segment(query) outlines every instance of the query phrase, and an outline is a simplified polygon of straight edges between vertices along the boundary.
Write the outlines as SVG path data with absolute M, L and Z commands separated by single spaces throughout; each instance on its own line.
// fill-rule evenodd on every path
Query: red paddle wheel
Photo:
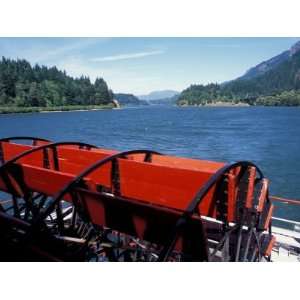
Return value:
M 28 137 L 3 138 L 0 142 L 0 188 L 2 197 L 0 203 L 0 259 L 14 261 L 157 261 L 255 261 L 270 260 L 271 251 L 275 240 L 271 233 L 271 219 L 273 207 L 268 194 L 268 181 L 257 166 L 250 162 L 244 161 L 228 164 L 169 156 L 147 150 L 135 150 L 123 152 L 101 149 L 93 145 L 74 142 L 63 142 L 53 143 L 47 140 Z

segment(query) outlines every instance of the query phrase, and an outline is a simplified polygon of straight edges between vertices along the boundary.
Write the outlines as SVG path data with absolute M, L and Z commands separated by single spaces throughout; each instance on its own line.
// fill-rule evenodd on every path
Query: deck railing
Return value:
M 274 202 L 275 206 L 278 203 L 282 203 L 284 204 L 300 206 L 300 200 L 290 199 L 285 198 L 276 196 L 269 196 L 270 200 Z M 273 216 L 272 219 L 273 220 L 274 220 L 288 224 L 292 224 L 298 226 L 300 226 L 300 222 L 298 221 L 286 219 L 285 218 L 281 218 Z

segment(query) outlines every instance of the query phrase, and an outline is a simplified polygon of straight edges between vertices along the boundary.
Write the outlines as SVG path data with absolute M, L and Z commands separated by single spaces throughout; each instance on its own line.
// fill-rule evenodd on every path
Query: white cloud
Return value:
M 161 50 L 155 50 L 157 51 L 138 52 L 134 53 L 120 54 L 110 56 L 106 56 L 102 57 L 92 58 L 91 61 L 96 62 L 115 61 L 131 59 L 140 58 L 150 56 L 157 55 L 165 53 L 165 51 Z
M 161 76 L 154 74 L 149 74 L 145 75 L 134 67 L 128 67 L 126 68 L 118 66 L 106 66 L 104 67 L 97 64 L 91 64 L 78 57 L 70 57 L 67 59 L 61 60 L 56 64 L 59 69 L 66 70 L 67 74 L 76 77 L 80 77 L 81 75 L 85 75 L 90 77 L 92 82 L 97 77 L 103 77 L 108 84 L 108 85 L 115 93 L 119 92 L 141 94 L 146 94 L 151 91 L 157 89 L 163 89 L 164 85 L 163 77 L 162 79 Z
M 91 39 L 87 38 L 89 39 L 81 39 L 78 41 L 71 43 L 69 43 L 63 46 L 52 49 L 40 54 L 37 58 L 38 61 L 46 61 L 69 53 L 72 51 L 76 50 L 83 49 L 97 42 L 97 40 L 95 39 Z
M 65 59 L 76 54 L 80 56 L 82 51 L 92 46 L 99 44 L 105 43 L 111 40 L 111 38 L 66 38 L 59 43 L 49 43 L 47 38 L 37 39 L 31 39 L 31 44 L 27 43 L 21 47 L 18 40 L 11 40 L 5 41 L 4 46 L 2 41 L 0 46 L 5 47 L 4 50 L 9 53 L 4 55 L 13 58 L 24 58 L 28 60 L 33 64 L 38 63 L 40 64 L 55 65 L 59 59 L 60 60 Z

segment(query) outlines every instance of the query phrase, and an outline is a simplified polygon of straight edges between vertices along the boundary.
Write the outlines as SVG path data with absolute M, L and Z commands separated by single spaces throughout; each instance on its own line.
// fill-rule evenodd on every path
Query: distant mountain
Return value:
M 141 95 L 140 94 L 139 99 L 148 101 L 151 100 L 158 100 L 163 99 L 170 98 L 174 96 L 179 94 L 179 92 L 178 91 L 170 90 L 162 90 L 158 91 L 154 91 L 146 95 Z
M 147 101 L 141 100 L 137 97 L 132 94 L 119 93 L 115 93 L 114 96 L 114 98 L 118 101 L 121 106 L 134 106 L 145 105 L 149 105 Z
M 297 42 L 297 43 L 293 45 L 290 49 L 285 51 L 278 55 L 273 57 L 270 59 L 262 62 L 254 67 L 250 68 L 244 75 L 238 78 L 239 79 L 243 79 L 247 80 L 262 75 L 271 70 L 272 70 L 282 63 L 286 61 L 300 50 L 300 41 Z
M 172 105 L 176 104 L 176 102 L 178 99 L 180 94 L 175 94 L 174 96 L 167 98 L 158 99 L 152 100 L 148 100 L 148 102 L 152 105 Z
M 224 92 L 230 92 L 240 97 L 245 97 L 245 98 L 261 96 L 262 95 L 270 95 L 286 91 L 295 89 L 296 90 L 300 89 L 300 43 L 298 42 L 289 51 L 289 55 L 287 59 L 273 66 L 270 70 L 266 71 L 259 75 L 253 76 L 249 79 L 241 78 L 232 81 L 222 86 Z

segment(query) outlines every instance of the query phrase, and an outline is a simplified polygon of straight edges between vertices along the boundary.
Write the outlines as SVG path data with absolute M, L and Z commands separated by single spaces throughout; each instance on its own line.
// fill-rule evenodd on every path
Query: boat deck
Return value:
M 272 253 L 271 260 L 275 262 L 300 262 L 300 232 L 295 231 L 273 226 L 272 229 L 273 234 L 276 238 L 276 242 L 273 248 Z

